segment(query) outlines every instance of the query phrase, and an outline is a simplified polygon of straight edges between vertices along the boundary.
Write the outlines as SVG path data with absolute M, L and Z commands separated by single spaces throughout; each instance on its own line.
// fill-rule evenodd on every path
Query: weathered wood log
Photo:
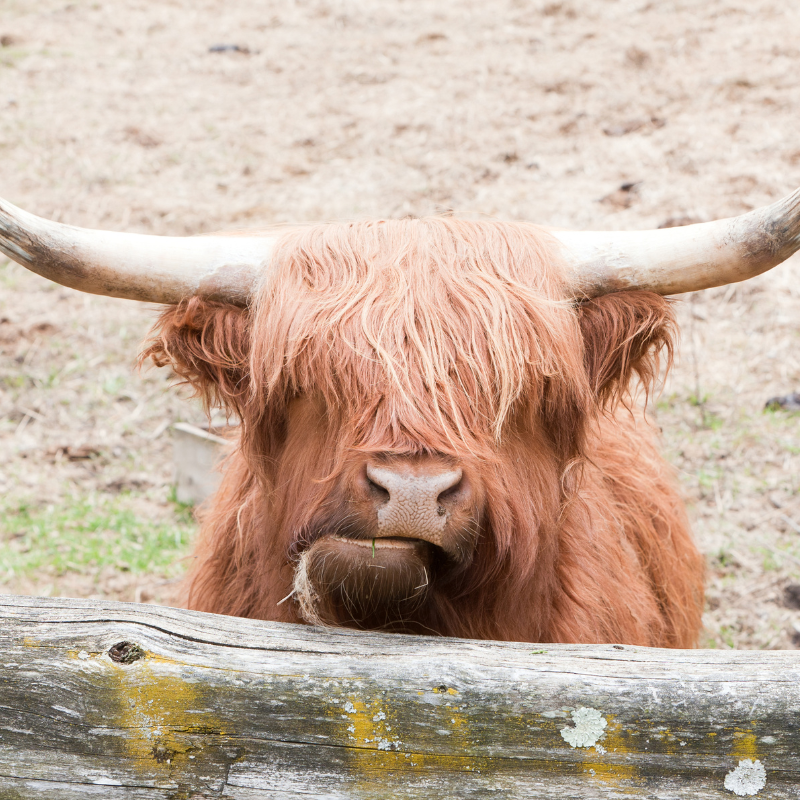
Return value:
M 627 646 L 532 645 L 362 633 L 260 622 L 144 605 L 0 596 L 0 798 L 24 799 L 97 797 L 118 800 L 182 798 L 235 798 L 239 799 L 346 798 L 723 798 L 747 793 L 772 798 L 797 798 L 800 781 L 800 652 L 669 651 Z

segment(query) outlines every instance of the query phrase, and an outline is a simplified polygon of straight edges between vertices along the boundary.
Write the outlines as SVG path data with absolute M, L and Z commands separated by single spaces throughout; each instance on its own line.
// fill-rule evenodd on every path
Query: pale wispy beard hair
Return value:
M 293 598 L 297 604 L 300 616 L 308 625 L 330 627 L 330 624 L 324 621 L 320 614 L 319 608 L 320 604 L 320 597 L 308 574 L 309 556 L 309 551 L 305 550 L 301 555 L 294 572 L 293 591 Z

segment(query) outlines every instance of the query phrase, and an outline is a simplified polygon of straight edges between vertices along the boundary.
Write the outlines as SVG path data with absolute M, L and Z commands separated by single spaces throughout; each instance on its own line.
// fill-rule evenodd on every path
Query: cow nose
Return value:
M 379 537 L 420 538 L 442 547 L 442 536 L 454 504 L 463 505 L 467 493 L 462 481 L 463 473 L 459 468 L 435 472 L 427 471 L 408 471 L 403 469 L 384 466 L 367 465 L 366 476 L 371 485 L 373 501 L 376 507 Z

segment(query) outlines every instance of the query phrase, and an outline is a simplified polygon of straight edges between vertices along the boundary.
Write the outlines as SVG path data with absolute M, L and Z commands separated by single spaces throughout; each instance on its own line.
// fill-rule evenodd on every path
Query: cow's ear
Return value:
M 171 365 L 177 375 L 192 386 L 207 408 L 222 407 L 241 416 L 249 389 L 250 319 L 248 310 L 231 305 L 192 298 L 164 310 L 139 356 L 140 365 L 149 358 L 158 366 Z
M 638 376 L 647 395 L 652 391 L 659 375 L 663 355 L 668 370 L 672 362 L 677 329 L 670 301 L 655 293 L 637 290 L 613 293 L 583 302 L 578 309 L 584 342 L 585 363 L 590 383 L 600 403 L 604 405 L 628 401 L 634 374 Z

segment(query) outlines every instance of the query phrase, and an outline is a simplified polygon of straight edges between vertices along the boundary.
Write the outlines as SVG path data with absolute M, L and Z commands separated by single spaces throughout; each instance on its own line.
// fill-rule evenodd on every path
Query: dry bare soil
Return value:
M 452 210 L 573 228 L 649 228 L 674 220 L 704 220 L 736 214 L 778 198 L 800 184 L 800 11 L 795 3 L 761 0 L 567 2 L 386 0 L 268 0 L 261 2 L 194 0 L 0 0 L 0 195 L 33 212 L 73 224 L 164 234 L 255 228 L 276 222 L 436 213 Z M 194 522 L 171 498 L 170 422 L 203 419 L 199 409 L 168 388 L 168 373 L 134 374 L 135 353 L 157 311 L 134 303 L 78 295 L 7 264 L 0 266 L 0 590 L 166 602 L 185 563 Z M 708 558 L 707 647 L 794 648 L 800 617 L 790 586 L 800 581 L 800 416 L 763 409 L 767 398 L 800 389 L 798 258 L 752 282 L 678 299 L 683 335 L 679 361 L 653 411 L 668 457 L 677 468 L 700 544 Z

